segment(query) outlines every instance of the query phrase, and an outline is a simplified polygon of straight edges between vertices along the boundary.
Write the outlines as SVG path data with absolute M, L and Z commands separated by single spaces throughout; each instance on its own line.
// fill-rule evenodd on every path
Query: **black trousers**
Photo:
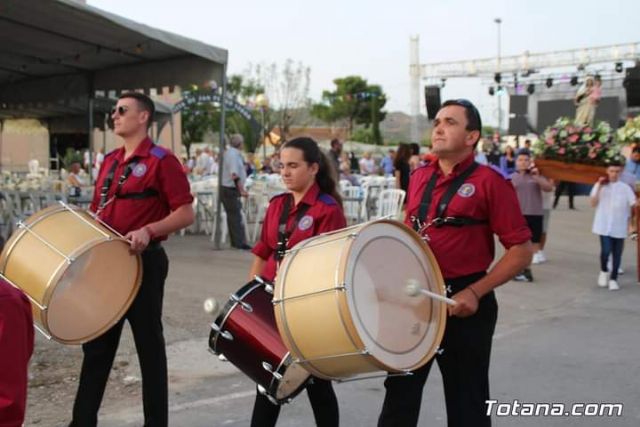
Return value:
M 337 427 L 339 424 L 339 410 L 336 396 L 330 381 L 312 377 L 306 388 L 312 408 L 317 427 Z M 281 406 L 271 403 L 267 397 L 257 392 L 252 415 L 251 427 L 275 427 L 278 418 Z
M 161 246 L 146 250 L 142 255 L 143 265 L 143 279 L 139 292 L 122 320 L 103 335 L 83 345 L 84 356 L 81 371 L 79 385 L 73 409 L 73 418 L 70 427 L 91 427 L 97 425 L 97 415 L 116 353 L 125 319 L 129 321 L 132 331 L 141 368 L 145 427 L 166 427 L 168 423 L 168 403 L 167 362 L 163 329 L 161 321 L 164 285 L 168 270 L 168 259 L 164 250 Z
M 472 316 L 466 318 L 448 317 L 441 348 L 443 352 L 435 357 L 441 371 L 443 379 L 448 423 L 448 427 L 484 427 L 492 425 L 487 412 L 486 402 L 489 398 L 489 381 L 488 376 L 492 339 L 497 318 L 497 303 L 492 291 L 481 299 L 478 311 Z M 420 411 L 423 389 L 433 362 L 433 358 L 428 364 L 417 370 L 410 376 L 388 377 L 385 382 L 386 393 L 378 427 L 394 427 L 417 426 Z M 481 278 L 486 273 L 479 273 L 452 280 L 445 280 L 446 285 L 450 286 L 453 294 Z
M 241 197 L 240 193 L 236 188 L 222 187 L 222 197 L 221 201 L 227 214 L 227 224 L 231 241 L 231 245 L 236 248 L 241 248 L 247 244 L 244 227 L 241 214 L 242 208 Z

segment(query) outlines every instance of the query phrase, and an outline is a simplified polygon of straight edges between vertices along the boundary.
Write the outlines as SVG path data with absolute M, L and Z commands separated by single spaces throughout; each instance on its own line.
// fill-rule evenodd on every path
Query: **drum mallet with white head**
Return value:
M 205 312 L 212 315 L 212 316 L 217 317 L 220 311 L 220 305 L 216 299 L 214 298 L 208 298 L 204 300 L 203 307 Z
M 449 305 L 453 306 L 457 304 L 455 300 L 446 297 L 423 288 L 418 281 L 414 279 L 409 279 L 407 283 L 405 290 L 406 294 L 413 297 L 417 296 L 421 294 L 425 295 L 430 298 L 440 301 L 444 302 Z

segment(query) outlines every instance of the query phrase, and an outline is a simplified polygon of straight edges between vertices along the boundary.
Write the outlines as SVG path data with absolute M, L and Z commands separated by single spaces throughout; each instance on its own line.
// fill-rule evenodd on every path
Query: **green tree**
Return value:
M 366 80 L 359 76 L 349 76 L 333 80 L 336 88 L 332 91 L 323 91 L 321 103 L 312 106 L 312 115 L 332 124 L 339 120 L 346 120 L 350 137 L 356 124 L 362 124 L 367 128 L 371 127 L 374 140 L 376 144 L 382 144 L 382 139 L 379 124 L 385 118 L 386 113 L 383 109 L 386 103 L 386 96 L 379 85 L 370 85 Z
M 182 121 L 182 142 L 185 147 L 187 152 L 187 156 L 190 156 L 190 148 L 192 143 L 202 141 L 206 133 L 212 129 L 213 123 L 215 116 L 215 107 L 211 104 L 192 104 L 187 106 L 181 111 Z M 183 97 L 186 97 L 197 90 L 196 86 L 189 89 L 191 90 L 183 91 Z

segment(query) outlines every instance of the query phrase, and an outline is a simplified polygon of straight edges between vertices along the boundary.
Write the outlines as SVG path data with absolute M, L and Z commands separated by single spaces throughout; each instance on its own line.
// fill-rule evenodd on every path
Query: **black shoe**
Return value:
M 242 245 L 234 248 L 241 250 L 251 250 L 252 248 L 252 246 L 245 244 Z
M 533 278 L 532 272 L 530 268 L 526 268 L 522 273 L 525 277 L 528 282 L 533 282 L 534 279 Z

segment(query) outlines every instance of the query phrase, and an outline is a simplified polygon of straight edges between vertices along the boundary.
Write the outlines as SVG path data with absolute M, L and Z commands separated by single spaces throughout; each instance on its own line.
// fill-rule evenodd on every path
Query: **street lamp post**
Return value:
M 496 76 L 501 72 L 501 25 L 502 21 L 499 17 L 494 19 L 494 21 L 497 25 L 497 60 L 496 67 L 497 65 Z M 498 90 L 496 91 L 496 95 L 498 106 L 498 130 L 500 133 L 502 122 L 502 115 L 501 100 L 502 90 L 500 90 L 500 86 L 498 86 Z

